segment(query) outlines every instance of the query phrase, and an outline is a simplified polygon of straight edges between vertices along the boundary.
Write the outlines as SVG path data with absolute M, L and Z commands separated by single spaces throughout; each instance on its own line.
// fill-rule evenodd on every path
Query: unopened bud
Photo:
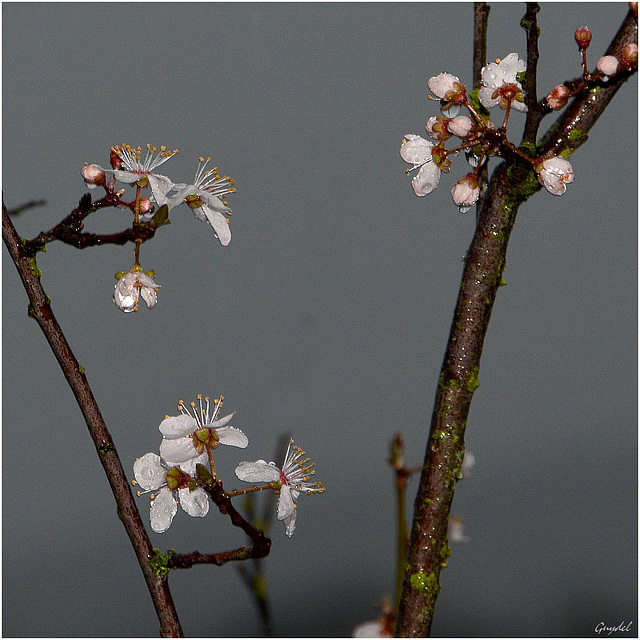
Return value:
M 619 62 L 617 58 L 613 56 L 604 56 L 599 59 L 597 64 L 597 68 L 604 76 L 611 77 L 617 73 Z
M 461 115 L 452 119 L 448 124 L 448 128 L 449 132 L 461 138 L 471 137 L 476 131 L 476 127 L 474 121 L 468 116 Z
M 571 95 L 569 89 L 564 85 L 557 85 L 550 93 L 547 97 L 546 100 L 548 104 L 551 109 L 556 110 L 563 108 L 567 103 Z
M 106 175 L 104 169 L 98 165 L 94 164 L 85 164 L 81 172 L 83 178 L 86 184 L 90 189 L 94 188 L 98 185 L 104 185 L 106 182 Z
M 466 213 L 478 200 L 480 192 L 478 180 L 475 174 L 471 173 L 466 176 L 458 180 L 458 181 L 452 190 L 452 195 L 454 202 L 458 207 L 461 213 Z
M 624 48 L 620 55 L 620 64 L 624 70 L 628 70 L 637 67 L 638 53 L 638 44 L 627 44 Z
M 589 47 L 592 37 L 590 30 L 586 26 L 582 26 L 576 29 L 575 35 L 575 39 L 580 51 L 584 51 Z
M 113 147 L 110 153 L 110 164 L 113 170 L 119 170 L 122 165 L 122 161 L 120 156 Z

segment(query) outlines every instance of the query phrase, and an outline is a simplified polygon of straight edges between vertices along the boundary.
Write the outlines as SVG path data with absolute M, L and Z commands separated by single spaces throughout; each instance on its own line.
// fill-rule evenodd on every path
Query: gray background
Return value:
M 291 540 L 277 522 L 266 567 L 277 633 L 286 636 L 348 636 L 355 625 L 377 615 L 375 607 L 394 583 L 394 502 L 387 447 L 395 431 L 403 431 L 409 465 L 421 464 L 435 389 L 474 215 L 460 215 L 451 200 L 450 187 L 467 169 L 459 157 L 435 194 L 415 198 L 397 149 L 404 133 L 419 133 L 438 105 L 427 101 L 427 78 L 445 70 L 471 81 L 471 4 L 3 4 L 3 11 L 3 186 L 8 207 L 45 197 L 48 205 L 15 219 L 19 234 L 29 238 L 59 222 L 86 192 L 79 173 L 84 162 L 107 163 L 110 144 L 164 144 L 181 152 L 161 170 L 176 181 L 191 181 L 199 155 L 207 155 L 236 181 L 231 245 L 224 249 L 184 206 L 141 252 L 143 267 L 156 269 L 160 288 L 158 307 L 125 316 L 112 305 L 113 274 L 133 264 L 133 246 L 80 251 L 55 243 L 38 260 L 54 311 L 88 376 L 125 465 L 159 445 L 158 423 L 182 399 L 221 394 L 250 440 L 249 449 L 220 451 L 217 464 L 228 488 L 237 487 L 232 470 L 241 459 L 272 458 L 278 434 L 290 431 L 314 460 L 328 491 L 321 497 L 300 497 L 299 526 Z M 467 445 L 478 460 L 471 479 L 459 483 L 452 513 L 463 518 L 471 543 L 456 546 L 442 580 L 433 635 L 594 635 L 595 625 L 637 621 L 637 341 L 637 77 L 623 89 L 572 160 L 577 179 L 561 199 L 542 191 L 522 208 L 512 237 L 505 279 L 493 315 L 467 432 Z M 3 632 L 5 636 L 155 636 L 158 622 L 80 414 L 38 326 L 27 317 L 27 302 L 14 268 L 3 251 Z M 260 634 L 257 614 L 234 566 L 204 567 L 173 574 L 170 581 L 186 635 L 247 636 Z M 592 27 L 591 68 L 627 12 L 627 4 L 560 4 L 541 7 L 540 93 L 580 72 L 573 30 L 584 23 Z M 243 535 L 218 514 L 195 520 L 180 512 L 167 534 L 150 536 L 161 549 L 220 551 L 245 542 Z M 519 24 L 525 5 L 495 4 L 490 17 L 488 59 L 526 50 Z M 119 231 L 130 222 L 124 212 L 105 210 L 88 222 L 88 231 Z M 513 140 L 525 119 L 517 113 L 511 118 Z M 139 504 L 148 523 L 147 499 Z

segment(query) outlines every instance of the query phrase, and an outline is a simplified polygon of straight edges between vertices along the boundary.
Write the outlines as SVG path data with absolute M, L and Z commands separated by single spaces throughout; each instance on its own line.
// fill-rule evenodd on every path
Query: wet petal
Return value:
M 159 456 L 154 453 L 148 453 L 135 461 L 133 466 L 135 478 L 140 487 L 146 491 L 156 489 L 165 483 L 165 477 L 166 471 L 162 464 Z
M 150 514 L 150 518 L 152 530 L 157 533 L 163 533 L 169 528 L 174 517 L 177 511 L 177 503 L 170 490 L 165 486 L 151 503 Z
M 193 517 L 203 517 L 208 513 L 210 505 L 208 495 L 201 487 L 191 491 L 187 488 L 178 490 L 180 505 L 187 514 Z
M 191 416 L 187 414 L 181 414 L 180 416 L 168 417 L 163 420 L 159 426 L 159 430 L 163 434 L 164 438 L 173 439 L 183 437 L 190 434 L 195 431 L 198 425 L 197 421 Z
M 246 448 L 248 444 L 248 438 L 241 430 L 230 426 L 229 426 L 216 429 L 220 443 L 241 448 Z
M 263 460 L 259 460 L 255 462 L 241 462 L 236 468 L 235 473 L 239 479 L 248 482 L 272 482 L 280 480 L 280 471 L 273 462 L 269 463 Z

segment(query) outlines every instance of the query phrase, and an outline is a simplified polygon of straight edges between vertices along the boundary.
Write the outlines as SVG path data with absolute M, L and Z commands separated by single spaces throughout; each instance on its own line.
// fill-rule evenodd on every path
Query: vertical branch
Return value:
M 131 541 L 149 589 L 161 626 L 161 635 L 165 637 L 182 637 L 182 631 L 166 580 L 156 576 L 149 565 L 153 552 L 151 543 L 146 532 L 130 489 L 129 483 L 110 435 L 84 373 L 73 353 L 54 315 L 40 281 L 35 259 L 25 254 L 19 237 L 3 203 L 3 239 L 18 271 L 30 302 L 28 314 L 36 320 L 49 344 L 78 403 L 106 474 L 117 504 L 117 512 Z
M 474 3 L 474 31 L 473 54 L 473 88 L 479 88 L 481 81 L 481 71 L 487 60 L 487 35 L 488 19 L 490 7 L 487 3 L 481 2 L 479 3 Z
M 478 375 L 483 345 L 506 259 L 508 242 L 519 206 L 540 188 L 529 164 L 521 160 L 510 163 L 504 162 L 496 168 L 481 207 L 477 227 L 467 255 L 446 351 L 439 379 L 424 463 L 415 505 L 408 559 L 396 629 L 397 637 L 423 637 L 429 635 L 436 601 L 440 589 L 439 574 L 450 552 L 447 539 L 448 520 L 456 483 L 459 477 L 464 456 L 464 435 L 472 396 L 478 385 Z M 546 149 L 558 154 L 562 151 L 572 152 L 587 139 L 587 133 L 603 113 L 615 93 L 630 74 L 614 78 L 598 91 L 577 96 L 546 137 Z M 630 11 L 608 50 L 613 55 L 630 42 L 637 42 L 637 21 Z
M 539 57 L 538 43 L 540 34 L 536 16 L 541 8 L 538 3 L 529 2 L 527 6 L 526 13 L 520 24 L 527 34 L 527 66 L 523 86 L 525 97 L 525 103 L 528 108 L 523 137 L 523 142 L 535 144 L 538 130 L 542 117 L 542 109 L 537 100 L 537 68 Z

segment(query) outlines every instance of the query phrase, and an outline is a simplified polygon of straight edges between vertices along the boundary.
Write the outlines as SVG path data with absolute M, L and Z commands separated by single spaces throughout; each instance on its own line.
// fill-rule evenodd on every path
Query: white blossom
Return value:
M 155 453 L 148 453 L 134 461 L 134 475 L 137 484 L 147 492 L 159 490 L 157 494 L 152 495 L 150 510 L 150 521 L 153 531 L 157 533 L 163 533 L 169 528 L 176 513 L 178 503 L 187 514 L 193 517 L 204 517 L 209 511 L 209 498 L 205 491 L 199 487 L 191 491 L 188 485 L 190 481 L 189 476 L 195 472 L 195 462 L 183 469 L 178 473 L 173 473 L 172 478 L 178 477 L 177 489 L 171 490 L 167 484 L 167 472 L 172 473 L 169 466 Z
M 127 313 L 138 310 L 139 295 L 141 295 L 148 307 L 151 308 L 157 303 L 157 291 L 160 287 L 149 274 L 154 272 L 143 272 L 140 267 L 134 265 L 128 272 L 116 274 L 118 281 L 115 286 L 113 297 L 115 303 L 117 307 Z
M 420 136 L 413 134 L 407 134 L 403 140 L 401 145 L 400 154 L 404 161 L 413 165 L 409 171 L 419 168 L 417 175 L 412 180 L 412 186 L 416 195 L 423 196 L 432 192 L 438 185 L 441 173 L 440 169 L 433 160 L 432 153 L 433 144 Z
M 605 76 L 610 77 L 614 76 L 617 72 L 619 64 L 619 60 L 614 56 L 602 56 L 598 61 L 596 66 L 599 71 Z
M 558 196 L 564 195 L 567 185 L 574 181 L 574 175 L 571 163 L 567 160 L 559 156 L 555 156 L 546 160 L 538 167 L 538 181 L 552 194 Z
M 296 524 L 297 502 L 300 493 L 322 493 L 325 489 L 320 482 L 311 482 L 310 477 L 316 473 L 309 458 L 302 459 L 305 453 L 290 439 L 282 469 L 276 467 L 275 463 L 258 460 L 254 462 L 241 462 L 235 470 L 237 477 L 241 480 L 248 482 L 268 482 L 274 484 L 274 490 L 280 493 L 277 508 L 277 519 L 284 521 L 286 534 L 290 537 L 294 532 Z
M 197 170 L 193 184 L 175 184 L 172 189 L 178 192 L 168 198 L 167 203 L 170 209 L 185 202 L 191 209 L 198 219 L 209 223 L 213 230 L 215 235 L 223 246 L 228 245 L 231 239 L 229 220 L 226 216 L 231 214 L 231 210 L 222 199 L 226 194 L 235 192 L 234 183 L 228 176 L 219 176 L 217 168 L 205 169 L 210 159 L 200 158 L 200 163 Z
M 479 99 L 485 108 L 489 109 L 498 105 L 500 101 L 500 96 L 494 97 L 494 93 L 506 85 L 511 84 L 516 85 L 519 90 L 522 91 L 522 85 L 516 80 L 516 74 L 526 71 L 526 62 L 518 58 L 517 53 L 512 53 L 499 62 L 486 65 L 482 70 L 482 74 L 481 78 L 482 86 L 479 92 Z M 512 108 L 518 111 L 527 112 L 527 107 L 522 101 L 514 100 L 511 104 Z

